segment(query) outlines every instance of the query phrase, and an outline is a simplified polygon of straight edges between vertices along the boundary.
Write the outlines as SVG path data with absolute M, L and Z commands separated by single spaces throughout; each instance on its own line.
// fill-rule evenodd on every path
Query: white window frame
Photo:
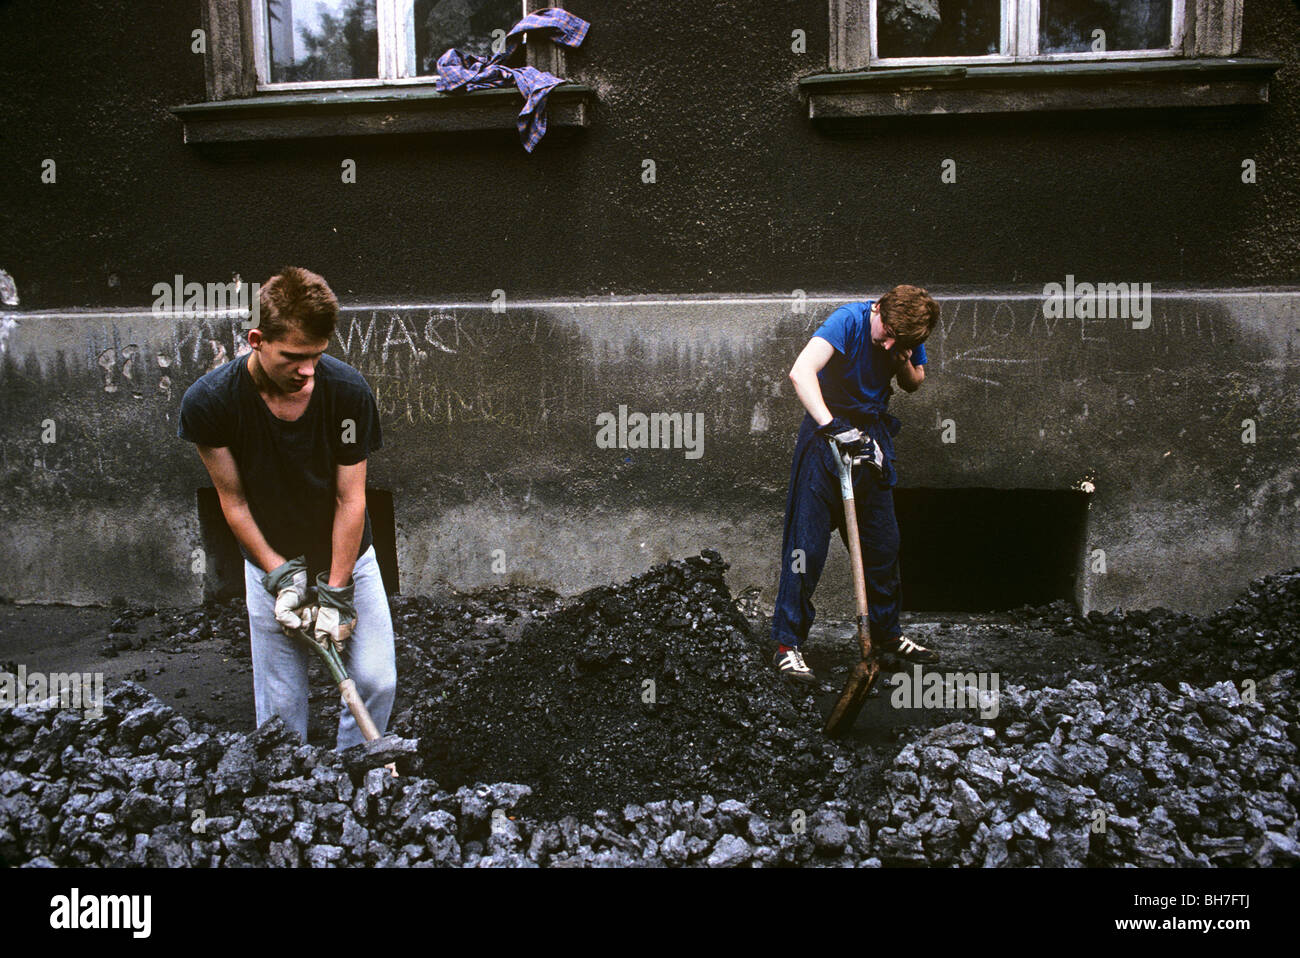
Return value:
M 267 0 L 245 0 L 251 2 L 253 53 L 258 92 L 273 93 L 283 91 L 433 84 L 434 74 L 420 75 L 416 73 L 414 18 L 414 0 L 376 0 L 378 44 L 378 78 L 367 78 L 287 82 L 271 82 L 269 7 Z M 521 19 L 527 5 L 525 0 L 519 0 Z M 513 23 L 502 27 L 507 30 Z
M 870 66 L 899 67 L 954 64 L 965 65 L 1073 61 L 1101 61 L 1182 56 L 1187 0 L 1171 0 L 1170 46 L 1162 48 L 1098 52 L 1088 51 L 1042 54 L 1038 51 L 1040 0 L 1001 0 L 1001 24 L 999 49 L 1010 53 L 977 55 L 920 57 L 880 57 L 878 51 L 878 0 L 869 0 Z

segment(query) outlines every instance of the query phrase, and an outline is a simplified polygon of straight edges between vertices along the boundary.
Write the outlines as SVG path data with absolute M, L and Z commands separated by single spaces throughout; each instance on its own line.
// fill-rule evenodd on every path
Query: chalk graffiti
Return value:
M 1043 364 L 1088 363 L 1091 356 L 1107 363 L 1118 348 L 1126 352 L 1140 351 L 1155 355 L 1176 350 L 1180 342 L 1208 339 L 1212 345 L 1221 339 L 1231 339 L 1230 321 L 1219 304 L 1185 300 L 1157 302 L 1141 327 L 1135 328 L 1122 316 L 1045 315 L 1040 300 L 960 300 L 944 303 L 941 323 L 927 344 L 936 370 L 988 386 L 1002 386 L 1007 377 L 1039 372 Z M 1058 349 L 1072 341 L 1083 345 L 1063 358 Z
M 447 354 L 458 354 L 463 338 L 467 346 L 474 346 L 456 314 L 428 311 L 422 330 L 418 330 L 418 316 L 400 312 L 390 312 L 383 322 L 382 342 L 377 334 L 377 327 L 381 321 L 377 311 L 366 317 L 355 315 L 348 319 L 346 332 L 340 331 L 336 334 L 344 355 L 367 356 L 378 342 L 380 364 L 386 364 L 391 356 L 404 348 L 410 357 L 423 360 L 427 354 L 420 343 Z
M 115 381 L 116 371 L 116 349 L 109 348 L 102 351 L 97 358 L 97 364 L 101 370 L 104 378 L 103 391 L 107 393 L 114 393 L 119 391 Z
M 16 321 L 9 317 L 4 317 L 0 319 L 0 356 L 6 355 L 8 348 L 8 341 L 11 333 L 18 325 Z
M 587 389 L 624 388 L 629 370 L 668 369 L 678 376 L 727 378 L 733 365 L 752 366 L 755 357 L 724 337 L 702 343 L 690 332 L 658 342 L 641 342 L 628 319 L 653 314 L 652 308 L 621 304 L 610 307 L 614 325 L 575 322 L 573 309 L 520 309 L 496 318 L 483 309 L 389 308 L 344 311 L 330 351 L 359 369 L 385 396 L 392 415 L 415 422 L 493 421 L 533 428 L 569 413 L 568 389 L 585 396 Z M 1150 328 L 1135 331 L 1124 318 L 1045 314 L 1039 298 L 945 300 L 942 318 L 929 343 L 931 370 L 990 390 L 1041 377 L 1049 368 L 1068 376 L 1087 376 L 1099 369 L 1163 358 L 1168 366 L 1200 363 L 1206 354 L 1196 343 L 1239 342 L 1239 320 L 1216 299 L 1173 296 L 1154 299 Z M 170 338 L 155 335 L 169 321 L 153 319 L 145 328 L 107 318 L 88 323 L 84 367 L 98 377 L 103 394 L 171 395 L 175 381 L 185 382 L 250 351 L 239 317 L 173 317 Z M 774 407 L 756 405 L 758 394 L 721 412 L 757 434 L 770 430 Z M 0 317 L 0 353 L 10 351 L 23 328 L 7 316 Z M 822 317 L 800 317 L 776 330 L 776 340 L 807 338 L 799 319 L 817 325 Z M 1269 307 L 1259 300 L 1260 314 L 1294 315 L 1296 300 Z M 537 389 L 561 395 L 552 405 L 537 398 Z M 434 377 L 455 382 L 460 388 L 426 381 Z
M 1045 315 L 1040 300 L 959 300 L 943 303 L 941 325 L 944 341 L 1041 337 L 1051 339 L 1076 337 L 1080 342 L 1109 343 L 1111 334 L 1124 331 L 1130 325 L 1117 316 L 1098 317 L 1071 315 Z M 1211 302 L 1209 311 L 1200 301 L 1180 301 L 1176 308 L 1168 300 L 1158 303 L 1154 310 L 1158 322 L 1152 323 L 1151 333 L 1170 338 L 1207 338 L 1213 343 L 1225 330 L 1226 319 L 1220 304 Z
M 159 354 L 156 358 L 157 364 L 161 372 L 158 384 L 158 392 L 162 394 L 166 400 L 171 400 L 171 382 L 170 375 L 168 374 L 171 364 L 169 357 Z
M 372 374 L 367 377 L 373 391 L 380 414 L 386 419 L 398 418 L 413 424 L 449 425 L 457 423 L 485 422 L 530 431 L 539 431 L 548 425 L 562 397 L 546 394 L 544 387 L 535 395 L 525 396 L 516 384 L 504 383 L 465 388 L 434 381 L 419 382 L 409 377 L 383 374 Z

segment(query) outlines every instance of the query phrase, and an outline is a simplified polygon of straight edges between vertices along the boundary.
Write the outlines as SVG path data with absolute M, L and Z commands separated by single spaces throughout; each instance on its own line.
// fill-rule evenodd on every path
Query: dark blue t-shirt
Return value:
M 830 343 L 836 352 L 818 375 L 823 398 L 832 414 L 857 424 L 865 417 L 884 412 L 894 391 L 890 383 L 894 363 L 887 351 L 871 341 L 870 311 L 874 301 L 848 303 L 837 308 L 814 334 Z M 927 361 L 924 344 L 918 344 L 909 359 L 914 367 L 925 365 Z
M 313 583 L 317 573 L 330 570 L 337 466 L 358 464 L 383 445 L 377 405 L 370 387 L 360 373 L 342 361 L 323 353 L 317 364 L 313 391 L 303 416 L 290 423 L 275 416 L 262 398 L 247 367 L 245 354 L 207 373 L 189 387 L 182 399 L 178 437 L 199 445 L 230 448 L 239 469 L 242 486 L 254 520 L 272 548 L 288 559 L 305 554 Z M 371 525 L 368 512 L 356 560 L 372 544 Z M 256 565 L 241 543 L 241 554 Z

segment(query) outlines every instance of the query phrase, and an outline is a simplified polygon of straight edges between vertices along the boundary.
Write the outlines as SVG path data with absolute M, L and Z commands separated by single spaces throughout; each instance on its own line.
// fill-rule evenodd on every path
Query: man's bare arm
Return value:
M 817 375 L 827 364 L 834 355 L 835 348 L 826 340 L 814 335 L 809 341 L 795 362 L 789 373 L 789 377 L 801 402 L 818 426 L 827 425 L 833 417 L 823 398 Z
M 332 558 L 328 584 L 332 587 L 346 586 L 350 581 L 363 535 L 366 504 L 366 478 L 367 460 L 351 465 L 340 465 L 336 467 L 336 497 L 332 536 Z
M 916 391 L 924 380 L 925 376 L 924 366 L 913 366 L 909 358 L 896 363 L 896 376 L 899 386 L 903 391 L 911 393 Z M 911 349 L 904 354 L 910 358 Z
M 242 486 L 237 464 L 229 448 L 197 445 L 197 451 L 211 478 L 218 494 L 224 516 L 234 535 L 264 571 L 271 572 L 288 560 L 271 548 L 252 516 Z

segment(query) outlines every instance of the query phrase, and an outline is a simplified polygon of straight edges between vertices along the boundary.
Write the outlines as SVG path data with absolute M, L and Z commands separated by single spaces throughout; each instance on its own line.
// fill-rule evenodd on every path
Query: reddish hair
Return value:
M 887 324 L 900 348 L 910 349 L 926 340 L 939 320 L 940 314 L 939 306 L 924 289 L 909 285 L 897 285 L 879 300 L 881 319 Z

